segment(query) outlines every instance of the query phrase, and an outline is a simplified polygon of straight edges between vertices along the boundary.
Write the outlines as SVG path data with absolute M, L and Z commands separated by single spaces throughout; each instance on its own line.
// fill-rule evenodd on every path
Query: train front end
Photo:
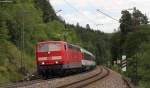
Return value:
M 55 71 L 61 69 L 61 67 L 64 62 L 64 43 L 61 41 L 47 41 L 45 42 L 39 42 L 36 46 L 36 55 L 37 69 L 39 74 L 43 75 L 47 75 L 53 71 Z

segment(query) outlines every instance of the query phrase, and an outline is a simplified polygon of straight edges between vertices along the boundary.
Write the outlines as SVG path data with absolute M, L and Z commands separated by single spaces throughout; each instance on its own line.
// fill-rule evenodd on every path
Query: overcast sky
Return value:
M 148 16 L 149 19 L 150 17 L 150 0 L 50 0 L 50 2 L 55 10 L 56 12 L 61 9 L 62 11 L 58 13 L 57 14 L 57 15 L 62 17 L 67 23 L 73 24 L 77 24 L 77 21 L 81 26 L 85 27 L 86 24 L 90 24 L 90 27 L 94 29 L 94 30 L 98 30 L 97 29 L 107 33 L 110 33 L 114 31 L 114 29 L 118 29 L 119 25 L 119 23 L 118 22 L 107 17 L 97 12 L 96 10 L 99 9 L 103 12 L 106 13 L 114 18 L 119 20 L 121 16 L 121 10 L 127 9 L 135 7 L 141 11 Z M 98 25 L 97 27 L 97 24 L 104 24 L 102 25 Z M 132 12 L 131 10 L 130 12 Z

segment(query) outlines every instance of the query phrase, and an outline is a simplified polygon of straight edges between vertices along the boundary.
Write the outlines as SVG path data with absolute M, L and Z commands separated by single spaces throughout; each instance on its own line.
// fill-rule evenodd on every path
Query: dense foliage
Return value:
M 76 44 L 81 46 L 95 54 L 97 57 L 97 63 L 99 64 L 103 64 L 107 62 L 108 58 L 110 58 L 109 47 L 109 37 L 105 34 L 99 31 L 94 31 L 91 29 L 89 25 L 87 25 L 87 28 L 80 27 L 79 25 L 71 25 L 67 24 L 62 20 L 58 17 L 55 14 L 53 9 L 49 3 L 48 0 L 10 0 L 13 2 L 0 2 L 0 79 L 0 84 L 4 83 L 11 82 L 22 79 L 24 76 L 33 71 L 36 69 L 35 58 L 35 44 L 40 41 L 49 40 L 63 40 L 73 44 Z
M 150 76 L 150 64 L 147 63 L 150 63 L 150 55 L 148 55 L 148 53 L 150 54 L 150 25 L 148 24 L 148 20 L 146 15 L 142 14 L 138 9 L 134 8 L 133 11 L 133 13 L 129 13 L 127 10 L 123 11 L 122 12 L 122 16 L 120 20 L 120 29 L 118 32 L 114 33 L 111 39 L 111 51 L 113 60 L 117 60 L 121 59 L 122 54 L 127 56 L 127 70 L 126 75 L 131 78 L 131 81 L 137 85 L 140 87 L 138 88 L 149 88 Z

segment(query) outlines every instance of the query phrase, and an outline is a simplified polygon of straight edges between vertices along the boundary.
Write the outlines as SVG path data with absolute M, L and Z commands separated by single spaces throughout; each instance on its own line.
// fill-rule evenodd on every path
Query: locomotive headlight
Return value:
M 47 57 L 39 57 L 38 60 L 40 61 L 47 60 Z
M 44 65 L 46 63 L 43 62 L 40 64 Z
M 54 62 L 57 64 L 58 64 L 58 61 Z
M 61 56 L 52 56 L 52 60 L 57 60 L 61 59 Z

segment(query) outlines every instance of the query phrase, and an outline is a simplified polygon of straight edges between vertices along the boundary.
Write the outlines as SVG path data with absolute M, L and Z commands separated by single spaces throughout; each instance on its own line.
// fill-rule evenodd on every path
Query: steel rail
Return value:
M 34 84 L 48 81 L 52 81 L 56 79 L 59 79 L 61 77 L 57 78 L 59 77 L 55 77 L 53 78 L 45 80 L 40 78 L 39 78 L 35 80 L 26 81 L 13 83 L 5 85 L 1 85 L 0 88 L 11 88 L 24 87 Z M 70 76 L 74 76 L 75 74 L 71 75 L 67 76 L 69 77 Z M 84 71 L 83 73 L 85 73 Z M 66 77 L 66 76 L 65 75 L 65 77 Z
M 83 79 L 72 83 L 66 84 L 55 88 L 81 88 L 93 83 L 104 78 L 109 75 L 110 72 L 108 71 L 110 70 L 105 67 L 101 67 L 103 68 L 100 68 L 100 72 L 88 78 Z M 105 74 L 101 76 L 101 75 L 104 71 L 105 69 L 106 71 L 106 73 Z

